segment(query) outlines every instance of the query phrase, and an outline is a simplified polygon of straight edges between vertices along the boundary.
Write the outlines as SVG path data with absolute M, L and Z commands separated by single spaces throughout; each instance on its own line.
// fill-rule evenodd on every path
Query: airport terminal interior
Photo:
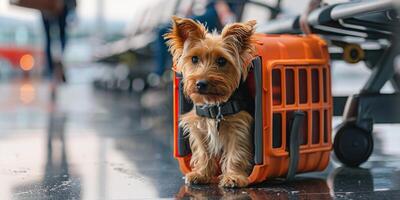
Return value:
M 0 0 L 0 199 L 195 199 L 400 199 L 400 125 L 395 123 L 373 124 L 373 150 L 369 159 L 358 167 L 346 167 L 332 151 L 328 165 L 325 170 L 299 174 L 289 181 L 282 178 L 269 178 L 263 182 L 243 188 L 222 188 L 215 184 L 203 185 L 187 185 L 174 154 L 173 93 L 173 82 L 170 70 L 159 76 L 152 72 L 156 63 L 153 54 L 156 44 L 146 41 L 154 40 L 158 25 L 169 22 L 173 7 L 163 0 L 135 1 L 112 0 L 78 0 L 75 13 L 71 17 L 70 35 L 64 54 L 55 49 L 55 57 L 62 55 L 66 82 L 54 85 L 54 79 L 45 74 L 46 68 L 44 45 L 44 36 L 40 12 L 10 4 L 8 0 Z M 333 96 L 345 96 L 359 93 L 373 73 L 363 61 L 351 64 L 332 55 L 331 66 Z M 263 20 L 275 10 L 266 13 L 254 3 L 245 14 L 247 19 L 254 17 L 259 21 L 259 31 L 270 32 L 273 27 L 263 27 L 269 20 Z M 299 13 L 297 6 L 304 8 L 308 1 L 282 0 L 281 8 L 296 17 Z M 15 62 L 16 66 L 1 53 L 11 49 L 31 55 L 33 60 Z M 362 12 L 377 7 L 385 11 L 394 9 L 395 1 L 383 0 L 363 8 Z M 386 83 L 380 91 L 386 93 L 399 93 L 400 80 L 398 75 L 397 84 Z M 344 118 L 340 116 L 334 116 L 332 122 L 332 139 Z M 398 107 L 380 104 L 383 110 L 399 110 Z M 400 75 L 400 58 L 392 63 Z M 171 12 L 156 17 L 151 15 L 166 10 L 166 5 Z M 351 6 L 346 5 L 345 12 L 339 9 L 334 14 L 346 14 Z M 135 31 L 139 33 L 137 37 L 132 36 Z M 275 1 L 264 1 L 273 5 Z M 53 44 L 57 50 L 60 44 Z

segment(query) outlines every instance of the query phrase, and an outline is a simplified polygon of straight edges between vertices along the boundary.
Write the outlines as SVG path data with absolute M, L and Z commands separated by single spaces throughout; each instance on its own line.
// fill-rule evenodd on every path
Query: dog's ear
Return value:
M 183 51 L 185 41 L 190 40 L 195 40 L 204 39 L 206 35 L 206 29 L 201 23 L 197 23 L 193 20 L 188 18 L 181 18 L 174 16 L 172 18 L 172 27 L 170 31 L 163 36 L 167 40 L 167 44 L 171 53 L 173 57 L 174 64 L 176 64 Z
M 226 26 L 222 31 L 221 35 L 223 39 L 234 51 L 238 53 L 240 58 L 242 69 L 242 80 L 246 79 L 248 73 L 249 67 L 247 66 L 256 53 L 255 46 L 254 47 L 255 41 L 253 37 L 255 30 L 256 20 L 252 20 L 244 23 L 234 23 Z
M 244 23 L 235 23 L 228 25 L 223 29 L 221 34 L 223 39 L 227 42 L 233 44 L 231 45 L 235 45 L 238 49 L 240 51 L 246 50 L 249 46 L 252 46 L 253 41 L 252 37 L 254 33 L 254 28 L 256 24 L 256 20 L 252 20 Z

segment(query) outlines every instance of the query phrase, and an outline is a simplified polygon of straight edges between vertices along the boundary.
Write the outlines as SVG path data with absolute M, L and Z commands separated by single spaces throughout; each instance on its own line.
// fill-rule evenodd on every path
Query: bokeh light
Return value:
M 33 85 L 29 83 L 25 83 L 21 85 L 20 90 L 20 101 L 21 99 L 22 103 L 27 104 L 31 103 L 35 98 L 36 94 L 36 91 Z
M 34 62 L 34 60 L 33 56 L 29 54 L 26 54 L 22 56 L 20 60 L 20 66 L 22 70 L 27 71 L 31 70 L 33 68 L 35 60 Z

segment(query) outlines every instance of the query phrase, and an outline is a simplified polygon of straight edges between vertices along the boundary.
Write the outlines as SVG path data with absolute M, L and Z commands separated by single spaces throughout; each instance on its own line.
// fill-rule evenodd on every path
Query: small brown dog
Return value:
M 175 66 L 175 71 L 183 75 L 184 94 L 195 104 L 194 109 L 180 118 L 180 125 L 188 135 L 192 152 L 191 163 L 192 171 L 186 175 L 186 184 L 200 184 L 211 183 L 218 173 L 223 172 L 219 177 L 219 185 L 223 187 L 243 187 L 248 185 L 248 176 L 251 172 L 253 155 L 251 135 L 251 130 L 253 119 L 249 112 L 245 111 L 240 101 L 236 100 L 232 96 L 240 96 L 235 94 L 242 82 L 248 77 L 248 65 L 255 54 L 255 49 L 253 36 L 254 32 L 255 20 L 244 23 L 236 23 L 225 26 L 220 35 L 216 33 L 209 33 L 203 25 L 190 19 L 173 17 L 173 25 L 171 31 L 165 35 Z

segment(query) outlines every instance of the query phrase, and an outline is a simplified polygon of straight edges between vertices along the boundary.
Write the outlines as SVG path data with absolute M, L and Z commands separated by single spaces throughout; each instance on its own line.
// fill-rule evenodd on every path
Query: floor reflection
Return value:
M 189 199 L 357 199 L 400 199 L 400 149 L 397 143 L 400 139 L 399 128 L 391 125 L 377 126 L 374 134 L 375 148 L 370 160 L 359 169 L 342 168 L 333 158 L 327 169 L 321 172 L 301 174 L 292 182 L 284 182 L 277 179 L 242 189 L 220 189 L 216 185 L 200 186 L 186 186 L 176 161 L 173 157 L 172 110 L 170 90 L 151 91 L 138 95 L 115 93 L 94 90 L 88 85 L 68 85 L 61 87 L 56 102 L 49 102 L 48 84 L 41 82 L 31 82 L 35 89 L 24 88 L 27 97 L 34 90 L 34 100 L 27 104 L 20 100 L 20 89 L 25 82 L 19 82 L 15 84 L 0 84 L 0 89 L 4 89 L 4 97 L 0 99 L 0 183 L 0 199 L 147 199 L 166 198 Z
M 300 199 L 361 199 L 365 198 L 370 199 L 389 199 L 394 195 L 399 195 L 398 191 L 394 190 L 391 192 L 376 191 L 374 187 L 374 179 L 369 169 L 357 168 L 351 168 L 339 167 L 330 173 L 327 179 L 308 177 L 305 175 L 298 177 L 293 181 L 287 182 L 277 179 L 253 186 L 249 188 L 237 189 L 228 189 L 220 188 L 216 185 L 191 186 L 183 185 L 180 189 L 176 196 L 177 199 L 206 199 L 208 198 L 217 199 Z
M 67 121 L 66 113 L 58 111 L 54 101 L 50 106 L 50 110 L 48 120 L 46 150 L 46 160 L 43 178 L 38 182 L 15 186 L 13 193 L 18 194 L 18 199 L 80 199 L 81 195 L 81 186 L 80 179 L 72 173 L 69 168 L 67 152 L 67 143 L 65 135 L 65 125 Z
M 373 177 L 369 169 L 359 168 L 340 167 L 334 170 L 328 177 L 327 181 L 331 189 L 331 194 L 337 197 L 342 197 L 346 196 L 346 198 L 356 197 L 365 193 L 369 193 L 374 191 L 374 182 Z
M 261 199 L 326 199 L 333 199 L 329 193 L 329 187 L 324 179 L 314 178 L 299 178 L 290 182 L 286 182 L 278 180 L 272 180 L 267 183 L 261 184 L 253 187 L 240 189 L 230 189 L 220 188 L 216 185 L 206 186 L 189 186 L 183 185 L 180 189 L 176 196 L 177 199 L 204 199 L 208 198 L 217 199 L 252 199 L 256 200 Z
M 58 112 L 54 106 L 50 113 L 48 129 L 47 152 L 47 160 L 45 170 L 45 176 L 43 182 L 44 187 L 47 194 L 45 196 L 56 199 L 79 199 L 80 197 L 81 184 L 77 178 L 72 176 L 69 169 L 67 153 L 66 149 L 67 147 L 67 143 L 65 135 L 65 126 L 67 119 L 66 114 L 62 112 Z

